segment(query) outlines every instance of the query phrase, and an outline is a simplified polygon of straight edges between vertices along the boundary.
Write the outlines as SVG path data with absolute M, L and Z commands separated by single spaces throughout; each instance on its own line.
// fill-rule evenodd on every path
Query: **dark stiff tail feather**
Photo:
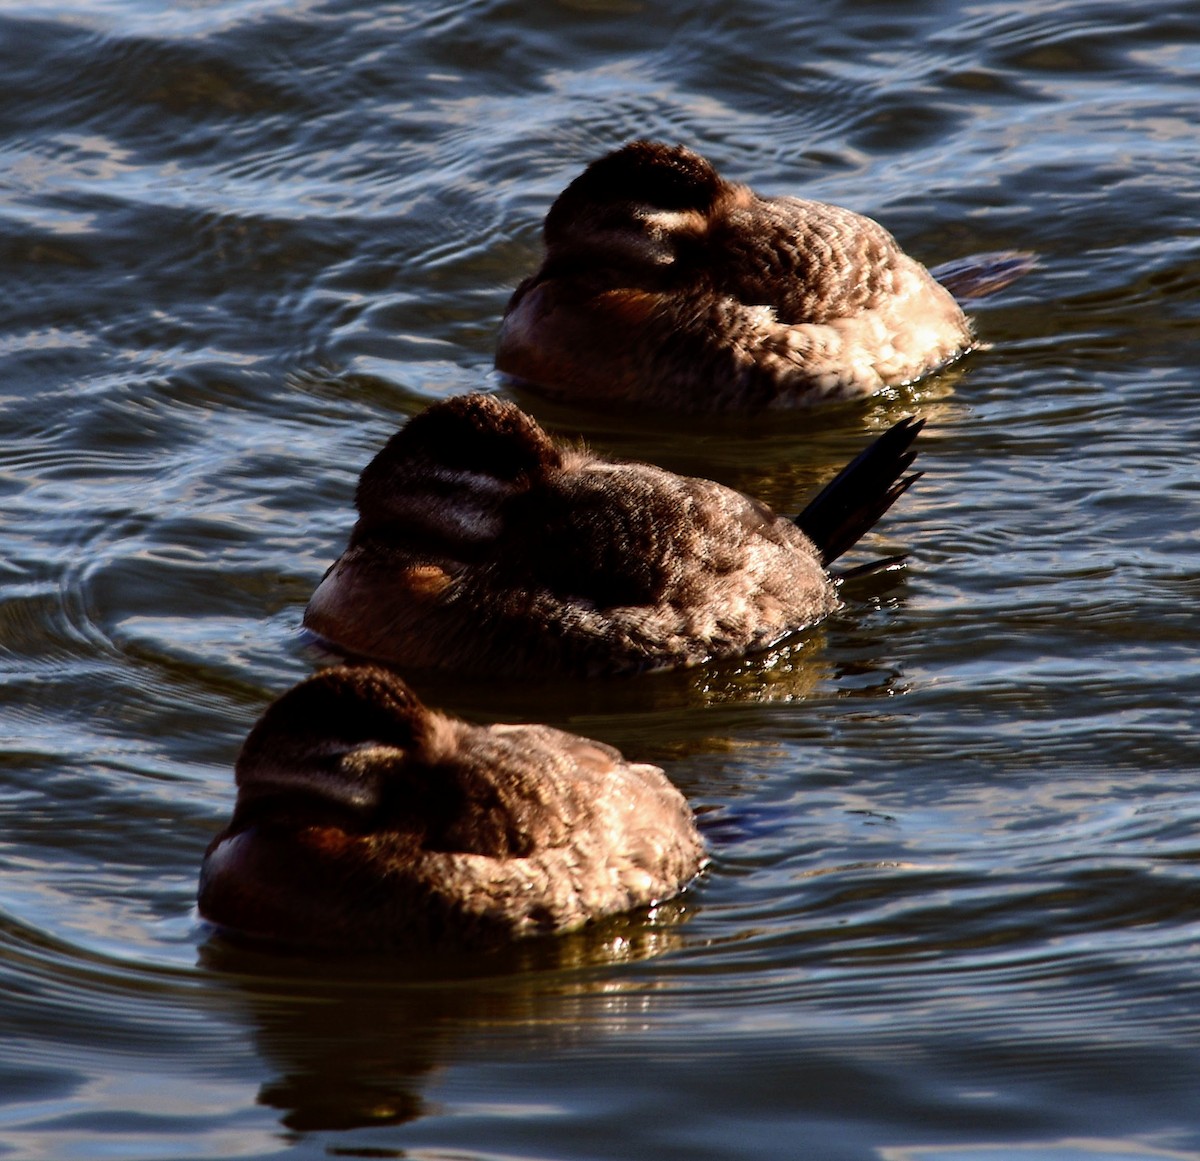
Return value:
M 917 455 L 911 446 L 925 421 L 909 417 L 893 426 L 851 461 L 817 495 L 793 521 L 815 543 L 826 567 L 855 544 L 920 476 L 920 471 L 903 477 Z
M 1034 252 L 1013 250 L 985 253 L 949 261 L 931 269 L 930 274 L 959 300 L 971 300 L 983 298 L 1005 288 L 1022 277 L 1036 267 L 1038 255 Z

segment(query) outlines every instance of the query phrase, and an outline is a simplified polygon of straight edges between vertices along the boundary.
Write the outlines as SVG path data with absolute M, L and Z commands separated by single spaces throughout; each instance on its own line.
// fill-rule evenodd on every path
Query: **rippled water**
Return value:
M 0 797 L 0 1152 L 54 1158 L 276 1155 L 448 1158 L 877 1158 L 883 1161 L 1200 1157 L 1200 800 L 1197 491 L 1200 250 L 1200 11 L 1186 1 L 737 4 L 583 0 L 431 4 L 81 0 L 0 6 L 0 496 Z M 506 956 L 326 963 L 229 950 L 198 922 L 192 903 L 200 854 L 233 805 L 232 758 L 265 703 L 324 660 L 298 630 L 303 603 L 348 534 L 356 473 L 397 424 L 435 398 L 499 383 L 489 369 L 496 326 L 510 289 L 536 260 L 540 215 L 586 160 L 634 135 L 684 141 L 766 192 L 800 192 L 876 215 L 928 263 L 1010 246 L 1039 252 L 1038 270 L 974 312 L 993 349 L 921 387 L 785 422 L 662 424 L 526 401 L 549 424 L 612 451 L 719 478 L 790 510 L 873 430 L 911 411 L 929 417 L 922 479 L 872 543 L 911 554 L 908 571 L 858 583 L 833 621 L 780 654 L 697 673 L 550 690 L 429 683 L 426 698 L 474 716 L 550 720 L 662 764 L 702 811 L 715 857 L 710 873 L 679 904 Z

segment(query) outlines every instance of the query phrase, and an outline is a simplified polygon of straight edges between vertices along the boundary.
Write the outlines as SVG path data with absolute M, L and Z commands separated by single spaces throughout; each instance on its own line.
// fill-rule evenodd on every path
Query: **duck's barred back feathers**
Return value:
M 795 519 L 795 523 L 817 547 L 826 566 L 851 548 L 922 474 L 918 472 L 903 476 L 917 455 L 911 446 L 925 422 L 909 416 L 896 424 L 860 453 L 828 483 Z

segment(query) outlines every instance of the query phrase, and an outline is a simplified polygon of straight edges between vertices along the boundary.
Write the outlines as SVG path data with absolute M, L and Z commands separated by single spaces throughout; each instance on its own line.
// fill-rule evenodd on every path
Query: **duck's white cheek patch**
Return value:
M 702 232 L 705 225 L 704 217 L 697 210 L 675 211 L 658 210 L 639 215 L 640 219 L 652 234 L 659 236 L 684 233 L 692 234 Z

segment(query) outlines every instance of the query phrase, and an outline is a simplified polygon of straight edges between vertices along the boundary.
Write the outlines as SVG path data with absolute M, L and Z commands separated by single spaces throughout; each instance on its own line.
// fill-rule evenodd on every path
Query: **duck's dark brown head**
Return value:
M 234 820 L 234 830 L 262 816 L 274 820 L 295 815 L 363 825 L 376 815 L 384 801 L 389 771 L 427 749 L 433 727 L 431 715 L 403 681 L 389 671 L 373 666 L 340 666 L 323 671 L 288 691 L 268 708 L 248 736 L 236 764 L 238 799 Z
M 360 518 L 356 539 L 392 527 L 402 530 L 409 541 L 427 539 L 432 547 L 456 559 L 469 559 L 475 549 L 494 539 L 499 530 L 501 505 L 512 495 L 524 490 L 561 466 L 561 453 L 539 425 L 515 405 L 487 394 L 470 394 L 436 404 L 412 419 L 387 443 L 361 475 L 355 499 Z
M 586 254 L 613 264 L 626 263 L 665 267 L 675 260 L 677 243 L 702 236 L 711 214 L 732 188 L 704 158 L 687 148 L 646 141 L 636 141 L 591 163 L 558 197 L 545 219 L 544 238 L 551 258 Z
M 416 930 L 426 939 L 440 920 L 435 900 L 421 883 L 401 873 L 423 849 L 442 849 L 462 814 L 462 795 L 443 763 L 454 763 L 457 740 L 453 722 L 425 708 L 397 675 L 376 666 L 342 666 L 325 671 L 291 689 L 267 709 L 246 740 L 236 766 L 238 796 L 231 824 L 211 842 L 201 869 L 198 903 L 202 916 L 239 936 L 317 947 L 360 948 L 394 945 Z

